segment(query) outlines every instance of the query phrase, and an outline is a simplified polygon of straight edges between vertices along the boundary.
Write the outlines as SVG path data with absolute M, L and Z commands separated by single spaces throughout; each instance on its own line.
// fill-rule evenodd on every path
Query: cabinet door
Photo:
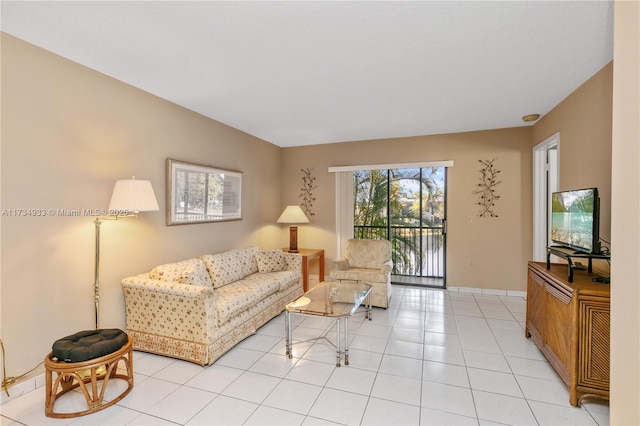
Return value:
M 578 385 L 589 388 L 596 393 L 608 394 L 609 389 L 610 337 L 610 304 L 609 299 L 586 297 L 579 300 L 580 331 L 579 348 L 580 358 L 578 372 Z
M 528 278 L 527 299 L 527 332 L 538 346 L 542 348 L 543 342 L 542 335 L 544 324 L 545 311 L 544 304 L 544 295 L 545 291 L 544 287 L 545 283 L 543 279 L 530 269 Z
M 545 354 L 558 373 L 566 384 L 570 384 L 569 367 L 571 364 L 571 334 L 577 332 L 577 325 L 574 317 L 571 313 L 571 298 L 565 294 L 560 292 L 554 287 L 547 282 L 545 294 L 546 316 L 544 334 Z

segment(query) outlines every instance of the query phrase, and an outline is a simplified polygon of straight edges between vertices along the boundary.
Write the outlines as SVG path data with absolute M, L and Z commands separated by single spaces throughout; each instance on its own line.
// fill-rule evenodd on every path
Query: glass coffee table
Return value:
M 348 335 L 348 319 L 362 305 L 366 307 L 365 314 L 367 319 L 372 320 L 370 298 L 371 286 L 362 282 L 341 280 L 336 282 L 322 282 L 305 293 L 299 298 L 285 307 L 286 356 L 292 359 L 292 337 L 291 314 L 314 316 L 322 316 L 336 319 L 336 345 L 326 338 L 328 331 L 318 338 L 311 339 L 304 341 L 317 340 L 323 338 L 330 342 L 336 349 L 336 366 L 340 368 L 342 356 L 344 359 L 344 364 L 349 366 L 348 349 L 349 342 Z M 341 326 L 344 322 L 344 346 L 341 341 Z

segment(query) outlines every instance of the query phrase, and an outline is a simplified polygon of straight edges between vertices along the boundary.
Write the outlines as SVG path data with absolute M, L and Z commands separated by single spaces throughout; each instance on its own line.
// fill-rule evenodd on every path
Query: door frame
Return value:
M 560 163 L 560 133 L 558 132 L 537 145 L 533 149 L 533 252 L 533 261 L 546 261 L 546 249 L 550 240 L 550 231 L 549 221 L 550 209 L 549 209 L 551 194 L 559 189 Z M 555 151 L 556 155 L 550 155 L 550 151 Z

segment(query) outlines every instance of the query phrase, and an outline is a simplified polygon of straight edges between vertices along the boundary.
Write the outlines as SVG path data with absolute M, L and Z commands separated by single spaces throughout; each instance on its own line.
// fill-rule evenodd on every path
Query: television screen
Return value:
M 597 188 L 586 189 L 558 192 L 552 193 L 552 213 L 551 238 L 553 242 L 576 250 L 588 253 L 599 253 L 600 249 L 599 238 L 599 200 Z

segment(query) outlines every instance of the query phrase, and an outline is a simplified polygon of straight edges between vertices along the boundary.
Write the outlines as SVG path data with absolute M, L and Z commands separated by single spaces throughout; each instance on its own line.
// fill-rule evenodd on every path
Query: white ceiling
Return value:
M 1 30 L 86 66 L 282 147 L 523 126 L 522 115 L 546 113 L 613 58 L 613 3 L 608 1 L 481 1 L 273 2 L 218 1 L 64 2 L 1 1 Z

